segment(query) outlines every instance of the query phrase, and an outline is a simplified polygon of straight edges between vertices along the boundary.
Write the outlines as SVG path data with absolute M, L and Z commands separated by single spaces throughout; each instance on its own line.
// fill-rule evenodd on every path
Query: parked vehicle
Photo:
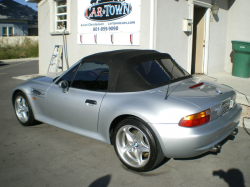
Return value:
M 169 54 L 162 53 L 152 50 L 120 50 L 94 54 L 84 58 L 75 64 L 68 70 L 58 77 L 51 75 L 30 79 L 13 90 L 12 101 L 17 118 L 22 125 L 29 126 L 39 121 L 106 143 L 114 145 L 115 152 L 123 164 L 134 171 L 149 171 L 156 167 L 165 157 L 172 158 L 184 158 L 193 157 L 209 151 L 218 151 L 220 147 L 219 143 L 231 134 L 235 135 L 242 109 L 235 101 L 236 97 L 234 90 L 219 84 L 199 79 L 189 74 L 174 61 Z

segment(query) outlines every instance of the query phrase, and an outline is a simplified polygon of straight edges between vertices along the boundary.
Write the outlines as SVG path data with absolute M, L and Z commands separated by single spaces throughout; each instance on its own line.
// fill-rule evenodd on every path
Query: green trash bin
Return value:
M 250 42 L 238 41 L 232 41 L 232 44 L 234 53 L 233 68 L 232 75 L 235 76 L 245 78 L 249 78 L 250 74 Z

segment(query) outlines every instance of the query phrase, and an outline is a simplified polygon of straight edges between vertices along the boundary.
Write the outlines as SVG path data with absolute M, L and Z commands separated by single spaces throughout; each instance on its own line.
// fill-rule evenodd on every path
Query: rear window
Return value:
M 139 74 L 150 84 L 159 84 L 182 78 L 188 76 L 189 76 L 189 74 L 177 64 L 170 59 L 161 59 L 157 60 L 153 60 L 140 63 L 136 64 L 136 69 Z

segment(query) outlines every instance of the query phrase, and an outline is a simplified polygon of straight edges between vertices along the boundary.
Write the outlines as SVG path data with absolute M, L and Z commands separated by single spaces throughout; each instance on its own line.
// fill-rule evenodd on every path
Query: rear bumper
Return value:
M 237 105 L 222 116 L 210 122 L 200 126 L 191 128 L 182 127 L 177 124 L 150 124 L 155 132 L 160 143 L 165 156 L 171 158 L 187 158 L 197 156 L 210 150 L 213 146 L 217 144 L 223 140 L 232 133 L 232 132 L 238 125 L 240 118 L 242 110 L 241 106 Z

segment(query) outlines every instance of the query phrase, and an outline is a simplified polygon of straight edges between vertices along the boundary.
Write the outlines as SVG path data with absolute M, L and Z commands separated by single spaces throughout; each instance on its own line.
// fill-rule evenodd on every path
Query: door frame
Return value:
M 209 42 L 210 26 L 211 8 L 211 4 L 206 3 L 195 0 L 191 1 L 189 1 L 189 19 L 195 20 L 194 19 L 194 5 L 200 6 L 201 7 L 206 8 L 205 19 L 204 30 L 204 34 L 205 46 L 203 49 L 203 61 L 202 65 L 203 69 L 203 73 L 206 74 L 208 73 L 208 62 Z M 193 33 L 191 33 L 190 37 L 189 35 L 188 48 L 188 72 L 191 73 L 192 61 L 193 42 Z M 193 23 L 192 25 L 192 31 L 193 29 Z

